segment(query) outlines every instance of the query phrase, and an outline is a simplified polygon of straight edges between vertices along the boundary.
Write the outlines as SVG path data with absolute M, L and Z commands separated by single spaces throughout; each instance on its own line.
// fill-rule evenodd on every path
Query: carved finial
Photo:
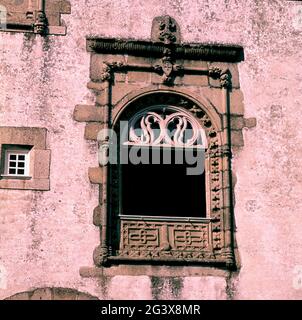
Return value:
M 226 89 L 231 87 L 232 83 L 231 82 L 231 74 L 229 70 L 227 69 L 228 70 L 224 70 L 221 72 L 220 79 L 220 83 L 222 87 L 222 88 L 226 88 Z
M 96 266 L 103 266 L 107 264 L 108 252 L 108 248 L 105 246 L 99 246 L 95 248 L 93 255 L 94 262 Z
M 112 77 L 111 67 L 110 67 L 109 63 L 105 62 L 103 62 L 101 70 L 101 75 L 100 77 L 101 81 L 110 81 Z
M 48 23 L 47 18 L 45 12 L 41 10 L 42 11 L 38 11 L 36 19 L 33 28 L 34 26 L 34 33 L 39 34 L 46 34 L 47 32 L 47 25 Z
M 101 75 L 100 80 L 103 81 L 111 81 L 113 77 L 113 71 L 122 69 L 125 67 L 124 63 L 119 61 L 115 62 L 110 62 L 104 61 L 102 64 L 101 71 Z
M 230 72 L 229 69 L 226 69 L 222 70 L 221 68 L 213 66 L 212 66 L 209 68 L 208 75 L 214 79 L 219 79 L 222 88 L 226 88 L 227 89 L 231 87 L 232 85 L 231 79 L 232 77 Z
M 152 41 L 158 42 L 162 42 L 167 45 L 174 43 L 180 43 L 180 32 L 179 27 L 176 21 L 171 17 L 167 15 L 163 16 L 161 16 L 154 18 L 152 25 L 152 30 L 151 35 Z
M 209 76 L 215 79 L 221 78 L 220 77 L 221 73 L 221 69 L 219 67 L 211 66 L 209 69 Z

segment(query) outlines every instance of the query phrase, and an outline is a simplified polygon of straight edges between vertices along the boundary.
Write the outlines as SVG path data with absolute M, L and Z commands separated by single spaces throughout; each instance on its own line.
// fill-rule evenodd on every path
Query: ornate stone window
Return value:
M 69 1 L 65 0 L 25 0 L 19 1 L 1 0 L 0 9 L 0 31 L 24 32 L 40 34 L 65 35 L 66 33 L 66 27 L 61 20 L 61 14 L 69 14 L 71 11 L 71 6 Z
M 153 19 L 151 41 L 141 41 L 88 37 L 87 48 L 91 53 L 90 81 L 87 86 L 96 94 L 96 105 L 76 105 L 73 119 L 87 123 L 85 129 L 85 139 L 99 141 L 99 167 L 89 168 L 89 181 L 100 185 L 99 205 L 95 208 L 93 218 L 94 224 L 100 227 L 101 234 L 100 245 L 94 250 L 94 261 L 97 267 L 123 263 L 196 264 L 234 268 L 236 264 L 233 213 L 233 189 L 231 163 L 232 153 L 243 147 L 242 128 L 255 126 L 255 119 L 245 119 L 243 115 L 242 94 L 240 90 L 237 63 L 243 60 L 243 49 L 237 46 L 181 43 L 179 25 L 169 15 Z M 186 162 L 165 164 L 165 160 L 154 164 L 153 154 L 164 159 L 167 152 L 172 159 L 191 153 L 191 159 L 199 160 L 202 167 Z M 117 162 L 109 161 L 112 148 L 117 148 Z M 190 171 L 196 174 L 186 174 Z
M 115 132 L 122 132 L 120 123 L 129 123 L 128 133 L 123 139 L 119 138 L 120 153 L 126 145 L 129 155 L 134 148 L 140 149 L 141 161 L 150 160 L 150 154 L 154 150 L 163 157 L 168 154 L 172 155 L 180 151 L 182 160 L 186 158 L 198 160 L 201 165 L 194 168 L 187 166 L 186 161 L 181 162 L 180 168 L 172 163 L 166 165 L 161 162 L 156 164 L 124 164 L 110 165 L 111 205 L 108 226 L 111 232 L 109 240 L 111 253 L 110 260 L 137 261 L 186 262 L 209 262 L 214 261 L 223 263 L 228 253 L 231 257 L 231 248 L 226 248 L 228 240 L 223 225 L 229 217 L 228 194 L 223 192 L 223 181 L 227 182 L 229 172 L 228 163 L 229 152 L 223 136 L 224 132 L 215 118 L 211 119 L 203 106 L 177 93 L 157 91 L 139 98 L 123 108 L 114 123 Z M 149 157 L 142 158 L 145 149 Z M 190 169 L 196 172 L 189 175 Z M 118 159 L 126 159 L 119 156 Z

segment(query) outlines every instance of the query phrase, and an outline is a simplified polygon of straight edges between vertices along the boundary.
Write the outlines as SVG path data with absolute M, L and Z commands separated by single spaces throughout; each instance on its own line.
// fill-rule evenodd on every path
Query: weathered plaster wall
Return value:
M 16 293 L 43 287 L 57 287 L 74 288 L 100 298 L 146 298 L 223 299 L 230 298 L 239 299 L 302 298 L 302 288 L 294 288 L 297 266 L 302 265 L 301 202 L 301 135 L 299 115 L 302 80 L 300 69 L 302 37 L 301 11 L 302 5 L 297 2 L 278 0 L 250 0 L 184 1 L 134 0 L 109 1 L 75 0 L 72 4 L 72 15 L 62 16 L 68 27 L 67 37 L 50 36 L 43 39 L 39 36 L 8 33 L 0 33 L 0 126 L 45 126 L 48 130 L 48 148 L 52 149 L 51 164 L 51 190 L 46 192 L 0 190 L 0 268 L 2 276 L 0 283 L 0 299 Z M 98 188 L 88 182 L 87 168 L 97 166 L 96 143 L 84 140 L 84 124 L 73 121 L 72 116 L 75 104 L 92 104 L 95 96 L 86 88 L 89 77 L 89 55 L 86 51 L 85 36 L 89 34 L 124 38 L 149 39 L 152 19 L 165 13 L 174 17 L 180 25 L 183 41 L 230 43 L 242 45 L 245 51 L 245 61 L 239 66 L 241 87 L 244 95 L 245 117 L 257 117 L 257 126 L 244 132 L 245 146 L 235 157 L 233 163 L 237 181 L 235 189 L 236 202 L 235 213 L 237 231 L 236 235 L 242 269 L 237 273 L 231 274 L 205 269 L 204 275 L 172 278 L 148 275 L 122 275 L 118 268 L 104 277 L 81 278 L 78 270 L 83 266 L 93 266 L 92 253 L 99 241 L 99 232 L 92 222 L 92 212 L 98 201 Z M 167 273 L 180 274 L 170 268 L 163 271 Z

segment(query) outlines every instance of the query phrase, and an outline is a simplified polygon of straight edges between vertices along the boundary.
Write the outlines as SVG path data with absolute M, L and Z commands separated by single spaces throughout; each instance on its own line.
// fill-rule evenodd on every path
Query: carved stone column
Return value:
M 232 182 L 232 167 L 231 162 L 232 156 L 231 145 L 231 119 L 230 117 L 231 113 L 230 106 L 229 91 L 232 87 L 231 80 L 231 75 L 229 70 L 222 70 L 220 73 L 220 83 L 222 88 L 223 104 L 223 109 L 225 110 L 226 124 L 224 131 L 224 135 L 225 145 L 222 157 L 223 157 L 223 175 L 224 185 L 223 187 L 225 199 L 224 204 L 224 234 L 225 246 L 223 254 L 226 260 L 226 264 L 231 270 L 235 265 L 234 249 L 233 230 L 233 205 Z
M 110 65 L 109 65 L 104 62 L 102 66 L 102 70 L 101 79 L 103 83 L 103 89 L 102 93 L 104 96 L 104 105 L 100 107 L 103 108 L 103 117 L 104 121 L 102 125 L 102 130 L 98 133 L 99 149 L 99 164 L 102 168 L 102 181 L 100 185 L 100 199 L 99 199 L 101 210 L 101 230 L 100 228 L 101 236 L 100 234 L 101 241 L 100 246 L 97 247 L 94 252 L 94 260 L 97 265 L 106 265 L 108 255 L 109 251 L 108 244 L 108 219 L 110 207 L 108 203 L 110 198 L 110 184 L 109 161 L 109 145 L 111 122 L 110 111 L 111 97 L 110 92 L 111 88 L 112 72 Z

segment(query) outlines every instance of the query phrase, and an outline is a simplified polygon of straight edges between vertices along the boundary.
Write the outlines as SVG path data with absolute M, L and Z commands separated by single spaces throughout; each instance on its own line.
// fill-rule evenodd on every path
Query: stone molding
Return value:
M 163 57 L 167 47 L 164 43 L 148 41 L 135 40 L 126 40 L 110 38 L 103 38 L 91 36 L 87 38 L 87 51 L 91 52 L 107 54 L 125 54 L 143 57 Z M 241 46 L 233 45 L 205 44 L 189 44 L 184 43 L 180 44 L 174 44 L 171 48 L 173 51 L 173 58 L 178 59 L 199 60 L 208 61 L 231 62 L 236 63 L 244 60 L 243 49 Z

